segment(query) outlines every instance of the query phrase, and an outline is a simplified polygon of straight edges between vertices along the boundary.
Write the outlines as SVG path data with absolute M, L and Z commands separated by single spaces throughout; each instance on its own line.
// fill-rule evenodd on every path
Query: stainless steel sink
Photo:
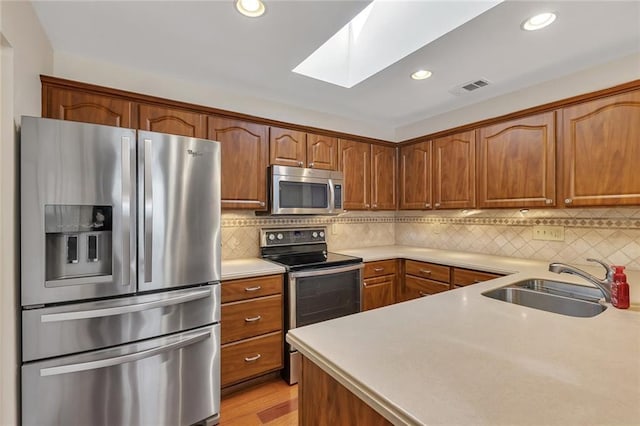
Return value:
M 598 302 L 603 296 L 599 289 L 575 284 L 539 279 L 531 279 L 512 284 L 482 293 L 484 296 L 503 301 L 545 311 L 576 317 L 593 317 L 604 311 L 607 307 Z

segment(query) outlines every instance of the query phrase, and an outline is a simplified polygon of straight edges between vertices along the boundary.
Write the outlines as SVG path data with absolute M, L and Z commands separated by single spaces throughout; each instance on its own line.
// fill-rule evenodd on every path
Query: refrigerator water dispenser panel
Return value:
M 46 258 L 45 279 L 48 285 L 65 285 L 61 280 L 85 277 L 112 276 L 112 206 L 45 205 Z

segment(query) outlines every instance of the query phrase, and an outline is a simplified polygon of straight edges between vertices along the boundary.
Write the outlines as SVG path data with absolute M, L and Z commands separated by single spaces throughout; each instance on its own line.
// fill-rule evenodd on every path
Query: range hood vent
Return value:
M 466 93 L 471 92 L 489 85 L 491 83 L 486 79 L 477 79 L 479 80 L 474 80 L 464 83 L 449 90 L 449 92 L 455 95 L 461 95 Z

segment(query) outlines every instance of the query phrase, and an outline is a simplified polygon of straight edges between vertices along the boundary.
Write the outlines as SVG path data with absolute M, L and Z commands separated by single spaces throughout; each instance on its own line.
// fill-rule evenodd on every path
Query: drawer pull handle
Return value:
M 384 271 L 385 268 L 381 267 L 376 267 L 378 268 L 374 268 L 375 273 L 376 272 L 380 272 Z
M 481 280 L 474 280 L 474 284 L 476 284 L 482 282 Z
M 261 289 L 261 287 L 259 284 L 258 286 L 252 287 L 247 287 L 245 288 L 245 292 L 253 292 L 257 291 Z
M 423 269 L 420 269 L 420 273 L 427 275 L 431 275 L 432 271 Z
M 255 322 L 261 320 L 261 316 L 259 315 L 254 317 L 249 318 L 245 318 L 245 322 L 249 323 L 251 322 Z
M 246 357 L 245 356 L 244 361 L 248 363 L 254 362 L 261 358 L 261 354 L 258 353 L 258 354 L 252 357 Z
M 419 295 L 422 297 L 429 296 L 429 294 L 427 293 L 422 292 L 424 291 L 419 291 Z

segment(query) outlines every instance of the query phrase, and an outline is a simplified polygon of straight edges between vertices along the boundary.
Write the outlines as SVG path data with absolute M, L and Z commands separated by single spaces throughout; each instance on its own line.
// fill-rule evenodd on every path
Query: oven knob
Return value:
M 324 238 L 325 234 L 323 231 L 320 231 L 319 236 L 322 238 Z
M 275 240 L 276 236 L 275 238 L 275 234 L 269 234 L 268 237 L 269 240 L 271 241 Z
M 318 237 L 318 233 L 314 231 L 312 234 L 313 239 L 314 238 L 317 238 Z
M 277 237 L 278 240 L 282 240 L 284 238 L 283 234 L 279 233 L 278 232 Z

